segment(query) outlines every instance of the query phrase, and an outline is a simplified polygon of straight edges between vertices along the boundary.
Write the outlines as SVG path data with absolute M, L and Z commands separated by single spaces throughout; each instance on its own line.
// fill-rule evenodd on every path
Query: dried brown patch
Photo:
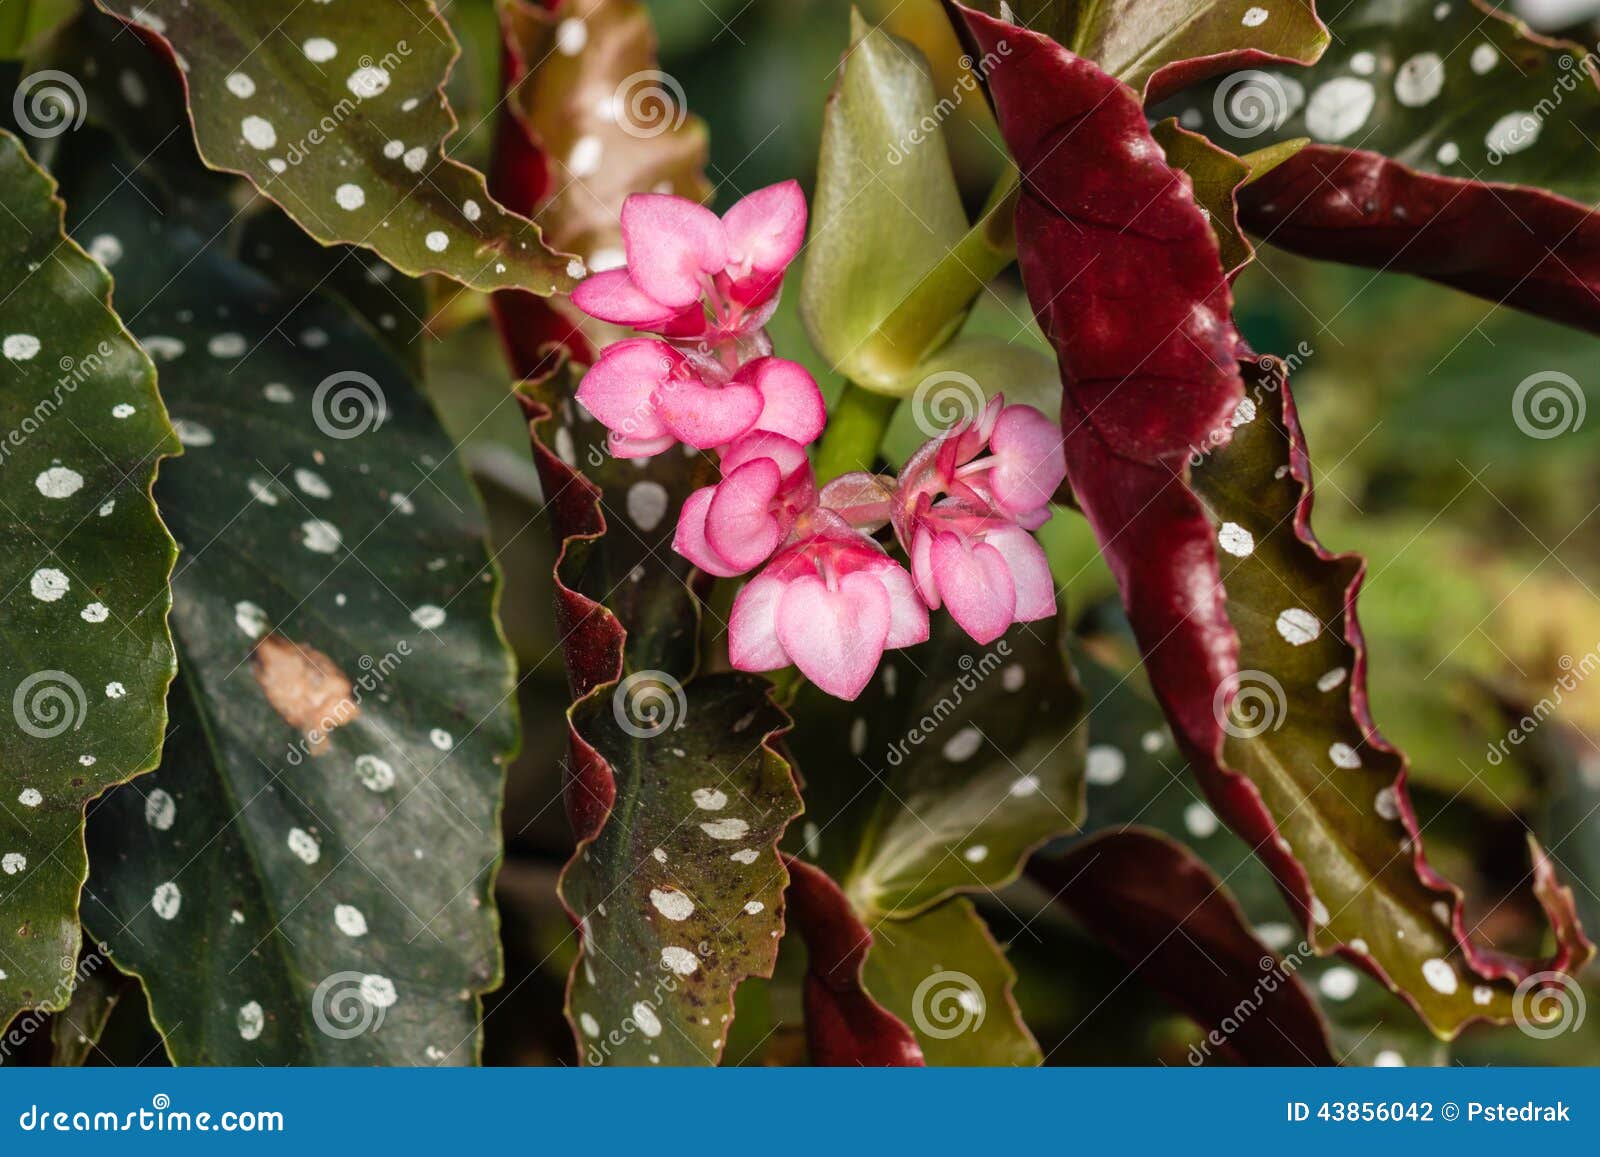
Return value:
M 262 638 L 251 655 L 251 671 L 273 709 L 289 724 L 304 733 L 313 755 L 320 754 L 328 747 L 328 733 L 360 716 L 360 706 L 351 696 L 352 684 L 329 657 L 308 644 L 297 643 L 273 631 Z

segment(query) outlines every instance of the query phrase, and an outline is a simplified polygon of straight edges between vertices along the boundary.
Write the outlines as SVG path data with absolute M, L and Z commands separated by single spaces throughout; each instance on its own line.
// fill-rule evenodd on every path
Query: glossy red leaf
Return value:
M 1377 153 L 1315 144 L 1241 192 L 1238 211 L 1244 226 L 1275 245 L 1306 256 L 1416 275 L 1593 332 L 1600 332 L 1600 216 L 1589 206 L 1541 189 L 1469 180 L 1421 172 Z

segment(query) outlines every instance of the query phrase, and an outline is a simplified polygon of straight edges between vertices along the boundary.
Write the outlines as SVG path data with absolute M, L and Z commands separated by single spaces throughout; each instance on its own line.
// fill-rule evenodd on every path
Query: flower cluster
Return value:
M 589 315 L 659 335 L 616 342 L 603 353 L 579 386 L 578 399 L 608 430 L 608 446 L 620 457 L 649 457 L 679 442 L 718 454 L 722 479 L 686 499 L 674 534 L 673 548 L 708 574 L 731 578 L 759 569 L 734 601 L 729 627 L 729 661 L 741 670 L 766 671 L 793 665 L 821 689 L 853 700 L 869 681 L 884 652 L 928 639 L 930 610 L 944 607 L 979 644 L 996 640 L 1011 624 L 1049 617 L 1056 607 L 1045 553 L 1030 533 L 1050 517 L 1049 502 L 1066 474 L 1058 427 L 1038 410 L 993 398 L 983 411 L 922 446 L 897 477 L 857 471 L 818 487 L 806 446 L 822 434 L 827 415 L 817 384 L 802 366 L 774 356 L 764 326 L 776 307 L 784 271 L 802 245 L 807 208 L 797 184 L 788 182 L 751 193 L 720 218 L 698 204 L 670 195 L 630 196 L 621 212 L 627 266 L 587 278 L 572 298 Z M 887 527 L 910 562 L 910 573 L 875 536 Z

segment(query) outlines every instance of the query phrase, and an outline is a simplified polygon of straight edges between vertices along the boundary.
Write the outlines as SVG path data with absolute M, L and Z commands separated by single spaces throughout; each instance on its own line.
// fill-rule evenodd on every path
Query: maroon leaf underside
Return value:
M 513 212 L 534 219 L 552 194 L 549 160 L 515 95 L 534 67 L 521 49 L 515 31 L 513 6 L 524 0 L 511 0 L 498 10 L 501 31 L 501 94 L 488 182 L 489 193 Z M 490 295 L 491 309 L 510 365 L 519 380 L 535 379 L 553 371 L 559 351 L 584 364 L 592 364 L 595 353 L 575 318 L 552 300 L 523 290 L 501 290 Z M 547 14 L 543 6 L 525 3 L 526 19 L 538 19 Z
M 845 895 L 825 872 L 794 857 L 784 858 L 791 879 L 786 894 L 787 916 L 807 946 L 808 960 L 803 993 L 806 1035 L 812 1064 L 823 1066 L 919 1067 L 926 1063 L 913 1031 L 883 1007 L 865 990 L 862 973 L 873 937 L 853 911 Z
M 1240 193 L 1239 216 L 1245 227 L 1276 246 L 1309 257 L 1407 273 L 1600 334 L 1600 216 L 1591 207 L 1541 189 L 1423 174 L 1380 154 L 1314 144 Z
M 1035 858 L 1028 874 L 1050 890 L 1067 910 L 1134 970 L 1137 976 L 1173 1000 L 1207 1033 L 1216 1032 L 1213 1049 L 1239 1064 L 1290 1066 L 1336 1064 L 1321 1015 L 1293 972 L 1255 937 L 1237 904 L 1209 868 L 1178 843 L 1152 830 L 1130 828 L 1106 833 L 1077 846 L 1061 858 Z
M 1020 266 L 1040 324 L 1057 351 L 1063 379 L 1063 426 L 1069 482 L 1119 584 L 1153 687 L 1215 810 L 1258 851 L 1304 924 L 1312 921 L 1312 894 L 1306 869 L 1284 848 L 1257 785 L 1222 762 L 1224 733 L 1213 707 L 1222 689 L 1237 682 L 1239 639 L 1229 619 L 1212 526 L 1188 479 L 1188 457 L 1226 444 L 1243 390 L 1241 371 L 1260 372 L 1231 323 L 1231 303 L 1215 237 L 1189 192 L 1187 179 L 1167 166 L 1149 136 L 1137 94 L 1046 38 L 953 4 L 979 55 L 1007 41 L 1012 52 L 987 78 L 1001 132 L 1024 177 L 1016 216 Z M 1396 787 L 1420 879 L 1453 898 L 1451 926 L 1467 962 L 1485 978 L 1520 978 L 1546 969 L 1565 970 L 1590 954 L 1570 905 L 1543 855 L 1535 855 L 1534 888 L 1556 933 L 1558 949 L 1548 961 L 1527 961 L 1484 950 L 1466 939 L 1460 892 L 1427 866 L 1402 774 Z M 1370 745 L 1390 751 L 1371 721 L 1366 696 L 1364 646 L 1353 610 L 1360 570 L 1346 590 L 1345 639 L 1357 655 L 1351 677 L 1351 708 Z M 1309 464 L 1284 380 L 1283 405 L 1291 435 L 1294 477 L 1304 489 L 1295 516 L 1295 533 L 1325 562 L 1337 561 L 1311 536 Z M 1390 984 L 1372 958 L 1345 948 L 1344 953 Z

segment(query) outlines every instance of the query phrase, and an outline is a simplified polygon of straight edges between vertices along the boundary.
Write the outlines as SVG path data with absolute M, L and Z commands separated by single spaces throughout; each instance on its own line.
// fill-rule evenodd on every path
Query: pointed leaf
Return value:
M 1570 892 L 1557 886 L 1547 856 L 1533 847 L 1533 886 L 1555 931 L 1556 951 L 1548 961 L 1522 960 L 1476 945 L 1463 919 L 1461 893 L 1428 864 L 1406 787 L 1406 761 L 1377 732 L 1367 701 L 1365 648 L 1354 612 L 1364 566 L 1358 556 L 1329 554 L 1310 530 L 1311 496 L 1306 452 L 1281 364 L 1267 358 L 1252 367 L 1251 413 L 1238 419 L 1231 443 L 1211 453 L 1194 471 L 1194 489 L 1219 527 L 1228 613 L 1239 640 L 1238 670 L 1214 693 L 1221 754 L 1207 791 L 1235 829 L 1248 834 L 1301 913 L 1321 951 L 1333 945 L 1408 1000 L 1437 1034 L 1448 1039 L 1470 1020 L 1512 1018 L 1521 980 L 1536 973 L 1576 971 L 1593 952 L 1578 925 Z M 1241 714 L 1241 701 L 1258 710 Z M 1234 698 L 1231 715 L 1220 706 Z
M 94 900 L 85 919 L 109 943 L 120 966 L 141 976 L 171 1057 L 182 1063 L 469 1063 L 477 1056 L 478 996 L 498 981 L 499 955 L 490 886 L 500 856 L 499 811 L 503 764 L 515 742 L 511 662 L 494 619 L 496 576 L 482 546 L 483 518 L 437 422 L 401 366 L 365 329 L 328 301 L 282 290 L 234 260 L 151 186 L 136 188 L 108 163 L 103 141 L 75 193 L 77 236 L 120 239 L 117 303 L 138 318 L 143 343 L 161 358 L 162 384 L 189 452 L 158 486 L 158 499 L 184 549 L 172 616 L 183 675 L 173 697 L 174 728 L 161 769 L 146 782 L 115 792 L 96 810 L 91 827 Z
M 1018 624 L 987 648 L 974 643 L 949 616 L 937 616 L 930 642 L 886 656 L 877 677 L 854 703 L 844 703 L 808 686 L 798 696 L 793 713 L 802 724 L 788 740 L 807 782 L 808 821 L 804 853 L 831 873 L 869 925 L 882 915 L 908 916 L 957 892 L 995 889 L 1015 878 L 1031 850 L 1055 835 L 1075 830 L 1083 810 L 1083 700 L 1059 649 L 1057 619 Z
M 1580 46 L 1537 37 L 1515 19 L 1479 0 L 1440 5 L 1427 0 L 1358 0 L 1332 17 L 1337 43 L 1310 72 L 1260 71 L 1228 77 L 1212 88 L 1181 94 L 1167 106 L 1235 152 L 1303 134 L 1315 143 L 1241 196 L 1241 219 L 1252 230 L 1278 245 L 1310 256 L 1411 273 L 1590 330 L 1600 330 L 1600 228 L 1591 211 L 1600 194 L 1600 91 L 1594 57 Z
M 1271 61 L 1313 62 L 1330 42 L 1329 32 L 1318 17 L 1311 0 L 1277 0 L 1259 4 L 1252 0 L 1114 0 L 1092 3 L 1081 0 L 1019 0 L 1007 7 L 994 2 L 983 5 L 990 14 L 1012 13 L 1007 19 L 1046 35 L 1153 100 L 1223 70 Z
M 787 877 L 775 844 L 801 804 L 787 763 L 771 745 L 788 720 L 769 699 L 767 681 L 731 673 L 693 678 L 698 612 L 685 579 L 689 565 L 670 550 L 674 512 L 688 493 L 694 462 L 675 451 L 635 464 L 605 456 L 602 428 L 571 401 L 575 370 L 523 386 L 535 454 L 561 550 L 557 565 L 557 614 L 570 681 L 578 698 L 567 716 L 573 756 L 566 789 L 568 814 L 581 842 L 562 875 L 562 900 L 579 924 L 581 953 L 569 983 L 568 1010 L 583 1061 L 592 1064 L 716 1064 L 725 1045 L 735 989 L 745 977 L 773 973 Z M 573 469 L 580 460 L 590 464 L 593 481 Z
M 948 302 L 934 304 L 887 335 L 879 329 L 925 281 L 938 262 L 968 234 L 968 222 L 939 128 L 928 128 L 937 101 L 925 62 L 916 48 L 853 17 L 852 44 L 824 113 L 823 138 L 799 305 L 811 341 L 830 364 L 856 383 L 894 393 L 922 357 L 953 330 L 982 279 L 968 293 L 969 271 L 955 268 L 957 295 Z
M 543 294 L 569 290 L 582 269 L 544 244 L 536 226 L 490 199 L 482 175 L 444 154 L 445 143 L 458 127 L 442 90 L 459 48 L 431 0 L 406 0 L 373 8 L 341 4 L 303 4 L 285 14 L 249 0 L 101 0 L 99 5 L 170 49 L 182 71 L 198 145 L 207 165 L 246 176 L 319 242 L 368 246 L 397 268 L 413 276 L 434 271 L 483 291 L 512 286 Z
M 154 368 L 109 306 L 111 283 L 104 269 L 63 235 L 63 209 L 52 182 L 10 134 L 0 134 L 0 202 L 10 227 L 0 267 L 7 290 L 0 304 L 0 405 L 8 434 L 0 447 L 6 637 L 0 679 L 7 709 L 0 718 L 0 1027 L 26 1007 L 61 1009 L 71 994 L 80 941 L 79 896 L 88 868 L 83 845 L 84 806 L 108 787 L 156 766 L 166 720 L 164 704 L 175 661 L 166 622 L 175 549 L 149 495 L 161 459 L 181 449 L 155 387 Z M 109 256 L 108 246 L 83 238 L 94 251 Z

